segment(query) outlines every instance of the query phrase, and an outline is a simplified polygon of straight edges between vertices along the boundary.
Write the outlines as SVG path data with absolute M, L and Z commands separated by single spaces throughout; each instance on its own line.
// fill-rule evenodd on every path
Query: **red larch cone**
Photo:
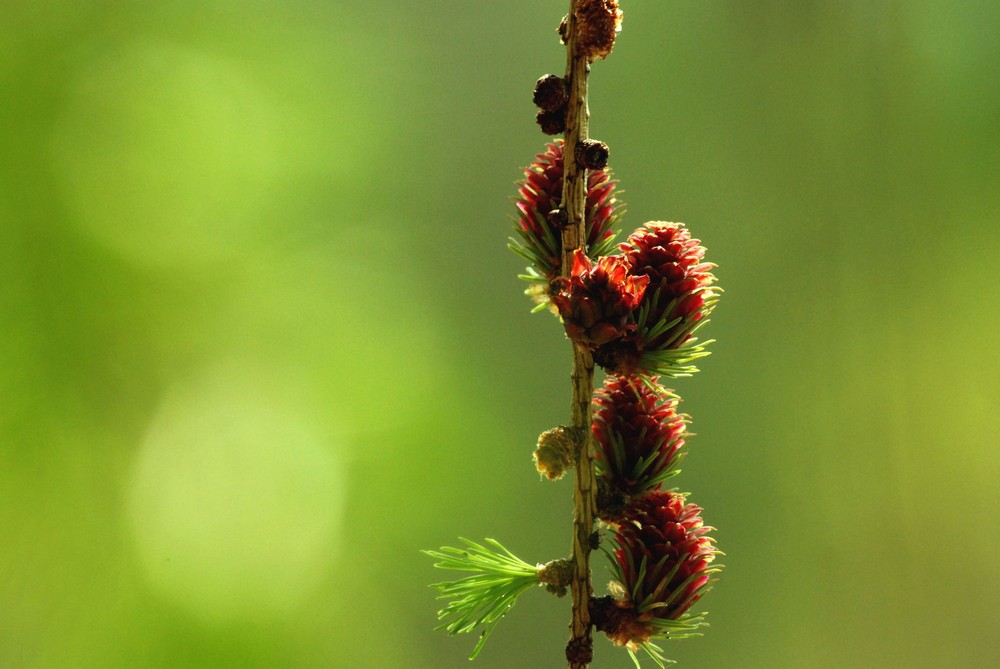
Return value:
M 630 235 L 620 247 L 634 275 L 649 277 L 649 284 L 636 315 L 637 329 L 628 338 L 612 343 L 595 353 L 595 361 L 609 371 L 621 374 L 638 373 L 660 373 L 671 376 L 683 375 L 694 369 L 685 365 L 689 360 L 706 355 L 702 345 L 697 345 L 693 333 L 712 311 L 720 293 L 714 286 L 713 265 L 704 261 L 705 250 L 682 223 L 650 222 Z
M 598 499 L 599 513 L 615 513 L 616 499 L 623 503 L 631 497 L 652 489 L 658 489 L 663 481 L 677 473 L 676 467 L 681 458 L 685 440 L 688 417 L 677 412 L 679 398 L 657 387 L 655 377 L 646 382 L 635 376 L 621 377 L 612 375 L 606 378 L 604 386 L 595 392 L 592 431 L 599 446 L 597 456 L 602 488 L 609 500 L 608 509 Z
M 690 607 L 711 589 L 711 576 L 721 568 L 712 564 L 718 552 L 712 539 L 706 535 L 712 528 L 705 526 L 700 515 L 702 510 L 694 504 L 687 504 L 685 494 L 664 491 L 652 493 L 637 500 L 618 523 L 612 569 L 618 581 L 614 615 L 606 621 L 597 621 L 598 629 L 605 632 L 614 643 L 634 649 L 652 638 L 687 632 L 697 628 L 701 621 L 700 617 L 688 614 Z
M 561 139 L 546 145 L 546 150 L 536 155 L 535 159 L 525 170 L 515 201 L 518 212 L 515 228 L 518 235 L 517 239 L 512 238 L 509 247 L 532 264 L 523 278 L 542 284 L 539 291 L 545 301 L 550 290 L 548 283 L 560 276 L 562 260 L 562 229 L 566 219 L 554 214 L 560 206 L 563 184 L 563 143 Z M 617 182 L 612 179 L 610 168 L 588 171 L 588 189 L 585 215 L 587 255 L 596 260 L 613 249 L 614 227 L 623 212 L 621 204 L 616 197 Z

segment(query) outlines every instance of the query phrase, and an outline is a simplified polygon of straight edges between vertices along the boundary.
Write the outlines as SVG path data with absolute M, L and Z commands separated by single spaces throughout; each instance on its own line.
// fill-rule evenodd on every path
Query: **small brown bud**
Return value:
M 566 226 L 568 222 L 568 216 L 564 209 L 554 209 L 546 214 L 546 220 L 554 229 L 563 230 Z
M 609 155 L 609 150 L 606 144 L 597 140 L 588 139 L 583 141 L 576 145 L 575 150 L 575 157 L 578 164 L 582 168 L 595 170 L 602 169 L 607 166 Z
M 581 638 L 573 638 L 567 644 L 565 652 L 567 661 L 572 664 L 586 665 L 591 663 L 593 659 L 593 640 L 588 629 L 586 636 Z
M 538 580 L 539 584 L 545 584 L 548 591 L 556 596 L 561 597 L 565 595 L 567 587 L 571 584 L 573 576 L 574 567 L 572 561 L 564 559 L 550 561 L 544 565 L 538 565 Z
M 540 435 L 534 455 L 536 469 L 550 480 L 555 480 L 559 478 L 574 465 L 578 441 L 572 428 L 560 426 L 546 431 Z
M 588 62 L 594 62 L 597 58 L 604 59 L 611 53 L 617 34 L 621 28 L 622 13 L 618 6 L 618 0 L 582 0 L 576 5 L 575 14 L 576 22 L 577 48 L 579 53 L 587 57 Z
M 558 27 L 557 31 L 560 37 L 561 43 L 566 44 L 568 37 L 568 27 L 569 15 L 567 15 L 562 18 Z
M 560 598 L 565 596 L 568 592 L 567 587 L 553 584 L 546 584 L 545 587 L 546 591 Z
M 601 474 L 597 479 L 596 505 L 598 517 L 610 523 L 618 522 L 622 517 L 629 502 L 629 496 L 617 487 L 613 479 L 608 474 Z
M 548 135 L 556 135 L 565 132 L 565 125 L 566 109 L 563 107 L 554 111 L 548 111 L 540 110 L 536 116 L 536 122 L 541 128 L 543 132 Z
M 566 105 L 569 93 L 567 80 L 554 74 L 547 74 L 537 80 L 533 92 L 533 103 L 544 111 L 555 111 Z
M 617 629 L 618 625 L 617 614 L 619 613 L 617 604 L 613 596 L 609 595 L 603 596 L 591 597 L 589 603 L 589 610 L 592 623 L 598 631 L 613 631 Z
M 588 543 L 592 551 L 599 550 L 602 539 L 601 534 L 599 530 L 595 530 L 588 538 Z

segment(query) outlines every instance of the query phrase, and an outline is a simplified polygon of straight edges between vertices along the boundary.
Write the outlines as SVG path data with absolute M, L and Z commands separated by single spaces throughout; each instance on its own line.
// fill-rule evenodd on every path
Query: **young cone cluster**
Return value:
M 597 515 L 613 533 L 608 553 L 615 578 L 611 595 L 591 599 L 591 617 L 596 628 L 632 653 L 642 648 L 659 664 L 665 661 L 655 640 L 690 636 L 703 624 L 703 615 L 690 612 L 691 606 L 711 588 L 717 550 L 697 506 L 687 502 L 686 494 L 662 489 L 664 482 L 679 473 L 678 466 L 685 453 L 689 416 L 678 412 L 679 396 L 660 385 L 660 378 L 686 376 L 698 370 L 689 363 L 708 354 L 694 333 L 707 322 L 720 293 L 703 247 L 682 222 L 647 222 L 616 247 L 610 242 L 610 224 L 621 216 L 606 170 L 590 171 L 587 226 L 588 248 L 574 252 L 570 275 L 560 279 L 559 202 L 562 152 L 561 144 L 550 144 L 525 173 L 517 202 L 522 245 L 511 247 L 534 263 L 527 277 L 544 285 L 544 297 L 558 314 L 568 337 L 591 350 L 595 361 L 609 373 L 603 386 L 594 393 L 592 431 L 597 449 Z
M 612 374 L 631 375 L 687 376 L 698 369 L 690 363 L 708 354 L 694 333 L 706 323 L 721 291 L 714 286 L 713 265 L 704 261 L 705 250 L 681 222 L 649 222 L 629 236 L 614 255 L 608 255 L 613 249 L 614 227 L 624 213 L 608 168 L 589 171 L 585 225 L 587 246 L 582 258 L 575 258 L 570 279 L 561 279 L 563 214 L 558 208 L 562 195 L 563 149 L 561 140 L 548 145 L 525 171 L 515 203 L 518 213 L 515 229 L 520 239 L 511 238 L 509 248 L 532 263 L 520 277 L 534 283 L 526 292 L 541 305 L 551 304 L 561 317 L 569 337 L 590 347 L 596 363 Z
M 530 264 L 523 275 L 538 312 L 546 308 L 558 317 L 573 348 L 570 421 L 541 433 L 534 454 L 536 470 L 553 482 L 572 469 L 574 510 L 570 556 L 535 565 L 523 561 L 492 538 L 481 544 L 463 539 L 464 547 L 425 551 L 442 568 L 469 574 L 433 585 L 448 602 L 439 612 L 440 628 L 452 634 L 481 632 L 472 658 L 521 594 L 538 586 L 557 596 L 570 595 L 572 615 L 565 655 L 570 669 L 586 669 L 593 660 L 593 630 L 601 631 L 633 656 L 642 649 L 662 668 L 666 661 L 656 641 L 695 635 L 705 616 L 690 609 L 712 588 L 718 552 L 701 517 L 702 509 L 687 501 L 687 494 L 664 488 L 686 453 L 688 416 L 678 412 L 680 397 L 660 385 L 660 379 L 689 376 L 698 369 L 691 362 L 709 354 L 695 334 L 706 324 L 720 294 L 703 248 L 682 223 L 656 221 L 645 224 L 616 246 L 614 237 L 624 211 L 608 163 L 610 151 L 605 142 L 589 137 L 588 78 L 591 64 L 610 55 L 623 18 L 617 0 L 570 0 L 570 11 L 558 27 L 568 55 L 565 75 L 546 74 L 537 80 L 532 95 L 538 125 L 546 135 L 565 133 L 565 137 L 546 144 L 523 173 L 515 199 L 515 235 L 507 246 Z M 609 596 L 594 596 L 590 554 L 600 547 L 610 560 L 613 577 Z M 603 388 L 593 391 L 595 366 L 607 372 Z M 612 533 L 602 546 L 595 524 Z
M 597 445 L 597 515 L 613 532 L 613 550 L 607 551 L 616 580 L 611 596 L 593 598 L 591 615 L 597 628 L 631 652 L 642 648 L 659 663 L 664 660 L 653 640 L 691 635 L 704 621 L 688 609 L 711 588 L 717 552 L 700 515 L 702 509 L 687 502 L 685 494 L 661 489 L 664 482 L 677 474 L 686 444 L 688 416 L 678 412 L 679 397 L 659 384 L 660 377 L 685 377 L 698 370 L 690 362 L 709 354 L 694 333 L 707 322 L 720 294 L 702 245 L 682 223 L 657 221 L 644 224 L 617 247 L 613 246 L 611 226 L 622 215 L 607 169 L 589 171 L 586 227 L 588 248 L 574 252 L 572 272 L 560 279 L 562 220 L 557 209 L 561 195 L 562 143 L 549 144 L 526 171 L 517 199 L 519 243 L 510 247 L 533 263 L 525 277 L 542 285 L 541 296 L 559 316 L 568 337 L 591 350 L 595 362 L 609 372 L 603 387 L 594 392 L 592 432 Z
M 711 575 L 721 569 L 712 563 L 718 553 L 696 506 L 687 502 L 685 494 L 661 490 L 661 483 L 679 472 L 676 467 L 684 454 L 688 417 L 677 412 L 679 397 L 657 385 L 657 379 L 611 375 L 594 395 L 594 416 L 592 431 L 599 445 L 598 514 L 613 532 L 613 551 L 607 551 L 615 578 L 611 596 L 594 598 L 591 611 L 596 626 L 614 642 L 633 652 L 641 648 L 660 664 L 665 660 L 654 640 L 687 637 L 703 624 L 703 614 L 691 614 L 688 609 L 712 587 Z

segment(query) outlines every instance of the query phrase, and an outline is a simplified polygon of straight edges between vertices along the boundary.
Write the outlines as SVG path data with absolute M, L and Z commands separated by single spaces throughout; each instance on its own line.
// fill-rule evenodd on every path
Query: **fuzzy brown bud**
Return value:
M 566 108 L 562 107 L 554 111 L 550 111 L 540 110 L 536 116 L 536 122 L 544 133 L 548 135 L 557 135 L 565 132 Z
M 575 464 L 575 454 L 578 448 L 578 439 L 571 428 L 561 426 L 543 432 L 539 437 L 536 449 L 533 456 L 535 461 L 536 469 L 550 480 L 557 480 Z
M 546 585 L 547 590 L 556 596 L 561 597 L 565 595 L 568 587 L 572 581 L 573 569 L 573 564 L 570 560 L 564 559 L 560 559 L 551 561 L 538 567 L 538 583 Z
M 576 44 L 578 52 L 586 57 L 589 62 L 606 58 L 612 51 L 617 34 L 621 28 L 622 13 L 618 6 L 618 0 L 582 0 L 576 4 L 575 13 L 575 19 L 577 40 Z
M 569 95 L 568 83 L 565 79 L 554 74 L 547 74 L 537 80 L 533 93 L 533 103 L 544 111 L 555 111 L 565 106 Z
M 605 143 L 597 140 L 590 139 L 586 139 L 577 144 L 574 151 L 575 157 L 578 165 L 585 169 L 602 169 L 607 166 L 609 155 L 609 148 Z

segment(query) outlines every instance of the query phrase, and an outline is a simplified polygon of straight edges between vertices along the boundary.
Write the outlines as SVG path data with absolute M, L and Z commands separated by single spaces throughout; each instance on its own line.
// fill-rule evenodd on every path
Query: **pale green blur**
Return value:
M 515 180 L 545 140 L 533 123 L 530 89 L 537 77 L 565 66 L 555 28 L 567 2 L 123 2 L 7 0 L 0 9 L 0 667 L 21 669 L 133 667 L 439 668 L 464 666 L 476 640 L 433 632 L 437 604 L 427 583 L 445 578 L 418 550 L 493 536 L 532 564 L 569 552 L 570 484 L 541 482 L 529 459 L 536 436 L 568 418 L 569 346 L 549 314 L 529 315 L 517 258 L 506 250 Z M 704 601 L 711 625 L 704 638 L 666 644 L 666 653 L 689 668 L 989 667 L 1000 654 L 1000 528 L 1000 367 L 998 363 L 1000 214 L 1000 5 L 992 2 L 736 2 L 621 0 L 625 21 L 614 55 L 592 67 L 591 134 L 609 143 L 628 206 L 627 231 L 650 219 L 684 220 L 707 246 L 725 294 L 705 334 L 717 340 L 699 375 L 676 383 L 697 434 L 676 484 L 701 505 L 726 557 L 720 584 Z M 561 667 L 570 604 L 540 591 L 526 594 L 472 665 L 480 669 Z M 600 640 L 593 669 L 630 668 L 628 655 Z M 596 583 L 602 592 L 609 575 L 598 559 Z

